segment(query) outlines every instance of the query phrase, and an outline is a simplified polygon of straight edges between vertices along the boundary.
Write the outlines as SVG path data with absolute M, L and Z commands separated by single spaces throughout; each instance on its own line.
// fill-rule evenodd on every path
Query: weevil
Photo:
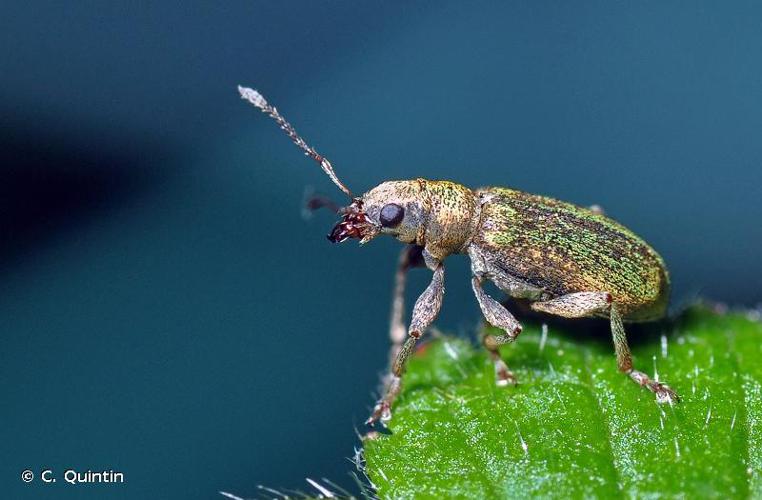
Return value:
M 470 258 L 472 289 L 486 321 L 504 332 L 499 335 L 484 335 L 482 342 L 492 359 L 497 386 L 516 385 L 516 378 L 500 355 L 498 347 L 515 341 L 523 328 L 503 304 L 485 292 L 482 285 L 488 280 L 510 297 L 528 301 L 532 310 L 567 318 L 601 317 L 609 319 L 618 369 L 636 383 L 654 393 L 658 403 L 675 403 L 680 399 L 669 386 L 634 368 L 623 323 L 653 321 L 665 316 L 668 303 L 670 282 L 664 261 L 654 249 L 624 226 L 603 214 L 598 206 L 586 208 L 552 198 L 501 187 L 487 187 L 474 190 L 452 181 L 420 179 L 385 181 L 360 196 L 355 196 L 338 178 L 330 162 L 305 142 L 275 108 L 258 91 L 238 86 L 241 97 L 274 119 L 298 147 L 318 163 L 334 184 L 350 198 L 350 203 L 337 211 L 342 217 L 327 237 L 335 244 L 353 238 L 365 244 L 380 235 L 391 235 L 406 245 L 401 252 L 396 270 L 390 327 L 392 346 L 384 396 L 378 401 L 366 423 L 391 420 L 391 408 L 400 391 L 406 361 L 420 338 L 439 313 L 444 293 L 444 260 L 451 254 L 465 254 Z M 415 302 L 409 326 L 404 323 L 404 296 L 407 272 L 412 268 L 426 266 L 433 274 L 431 282 Z

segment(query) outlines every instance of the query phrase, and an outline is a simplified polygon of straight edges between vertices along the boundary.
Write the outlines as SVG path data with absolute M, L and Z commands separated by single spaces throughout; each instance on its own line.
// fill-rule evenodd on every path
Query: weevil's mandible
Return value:
M 385 181 L 357 198 L 338 178 L 330 162 L 307 144 L 287 121 L 254 89 L 239 87 L 241 97 L 272 117 L 304 153 L 317 162 L 329 177 L 350 199 L 350 203 L 338 212 L 343 216 L 327 237 L 335 244 L 354 237 L 365 243 L 382 234 L 393 236 L 406 245 L 400 255 L 396 272 L 390 330 L 392 345 L 389 374 L 385 380 L 385 395 L 376 405 L 367 423 L 390 420 L 392 403 L 399 393 L 406 362 L 416 343 L 439 313 L 444 292 L 444 259 L 451 254 L 467 254 L 471 260 L 472 288 L 485 319 L 505 332 L 500 335 L 486 335 L 482 340 L 493 361 L 497 385 L 515 385 L 515 377 L 498 353 L 499 346 L 515 341 L 522 326 L 507 309 L 482 289 L 484 281 L 489 280 L 510 297 L 528 300 L 533 310 L 568 318 L 603 317 L 610 321 L 618 368 L 635 382 L 653 392 L 660 403 L 679 402 L 677 394 L 667 385 L 634 368 L 622 322 L 643 322 L 664 317 L 669 295 L 669 278 L 663 260 L 649 245 L 625 227 L 604 215 L 599 207 L 585 208 L 551 198 L 500 187 L 490 187 L 474 190 L 450 181 L 420 179 Z M 408 269 L 424 266 L 434 273 L 431 282 L 415 303 L 409 327 L 404 324 L 404 291 Z

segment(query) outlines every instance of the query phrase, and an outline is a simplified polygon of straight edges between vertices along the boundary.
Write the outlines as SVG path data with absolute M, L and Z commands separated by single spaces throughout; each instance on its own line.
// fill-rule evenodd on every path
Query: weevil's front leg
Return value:
M 654 393 L 658 403 L 666 403 L 679 402 L 680 398 L 668 385 L 651 379 L 644 373 L 634 369 L 631 354 L 627 341 L 621 316 L 618 311 L 616 304 L 612 302 L 610 310 L 610 316 L 611 328 L 617 360 L 617 364 L 620 371 L 626 374 L 636 383 Z
M 402 249 L 398 261 L 397 269 L 395 275 L 395 282 L 390 320 L 390 329 L 389 333 L 392 346 L 389 359 L 389 365 L 390 369 L 407 335 L 407 330 L 405 326 L 404 319 L 405 306 L 404 305 L 404 297 L 408 271 L 413 268 L 425 266 L 422 254 L 423 247 L 415 245 L 408 245 Z
M 579 292 L 561 296 L 548 301 L 531 303 L 532 309 L 543 312 L 569 318 L 589 317 L 608 312 L 617 360 L 618 369 L 640 385 L 647 388 L 655 394 L 657 401 L 661 403 L 666 402 L 679 401 L 677 394 L 667 385 L 650 379 L 646 374 L 633 368 L 632 358 L 625 334 L 622 318 L 610 293 L 606 292 Z
M 444 293 L 444 267 L 440 262 L 436 264 L 431 282 L 415 303 L 407 338 L 399 350 L 391 368 L 391 373 L 385 396 L 378 402 L 366 424 L 371 425 L 380 419 L 385 422 L 391 419 L 391 406 L 401 390 L 401 381 L 407 360 L 414 348 L 417 341 L 439 313 Z
M 500 346 L 514 341 L 522 329 L 520 324 L 504 306 L 484 292 L 481 285 L 481 277 L 472 276 L 472 287 L 485 319 L 492 325 L 502 329 L 507 333 L 503 335 L 485 335 L 482 340 L 484 346 L 488 350 L 493 361 L 497 386 L 503 386 L 516 383 L 515 375 L 511 372 L 499 353 Z
M 407 334 L 407 330 L 404 322 L 405 302 L 404 298 L 408 271 L 413 268 L 420 267 L 425 267 L 423 256 L 423 247 L 415 245 L 406 245 L 400 253 L 395 274 L 395 281 L 390 318 L 390 328 L 389 332 L 391 343 L 388 359 L 388 370 L 383 382 L 383 393 L 387 392 L 392 379 L 392 366 L 399 353 Z

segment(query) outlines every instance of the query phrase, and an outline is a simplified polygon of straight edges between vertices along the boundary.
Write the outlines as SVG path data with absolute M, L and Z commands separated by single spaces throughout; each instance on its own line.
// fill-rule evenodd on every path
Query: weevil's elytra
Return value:
M 395 280 L 390 331 L 392 346 L 385 395 L 377 404 L 367 424 L 390 420 L 392 404 L 400 391 L 405 364 L 417 341 L 436 317 L 440 309 L 444 292 L 444 259 L 451 254 L 466 254 L 470 258 L 473 291 L 485 319 L 506 333 L 485 336 L 483 342 L 493 361 L 497 385 L 515 384 L 516 378 L 498 353 L 499 346 L 515 341 L 521 331 L 521 325 L 505 307 L 483 290 L 482 285 L 488 279 L 510 297 L 528 299 L 533 310 L 568 318 L 603 317 L 610 321 L 618 368 L 635 382 L 653 392 L 660 403 L 679 402 L 677 394 L 666 384 L 651 379 L 644 373 L 634 369 L 623 325 L 624 321 L 638 322 L 658 319 L 664 316 L 669 298 L 669 278 L 663 260 L 648 244 L 622 225 L 604 215 L 599 207 L 585 208 L 551 198 L 500 187 L 491 187 L 474 190 L 452 181 L 422 179 L 385 181 L 357 198 L 340 182 L 329 162 L 298 136 L 292 126 L 255 90 L 239 87 L 241 97 L 271 116 L 300 148 L 318 163 L 327 175 L 352 200 L 348 206 L 339 210 L 342 218 L 329 234 L 329 240 L 337 243 L 353 238 L 365 243 L 384 233 L 406 244 L 400 255 Z M 416 301 L 409 326 L 404 325 L 404 291 L 408 269 L 424 266 L 433 271 L 432 281 Z
M 475 236 L 474 246 L 487 255 L 500 255 L 491 265 L 501 267 L 514 276 L 521 276 L 537 287 L 555 296 L 586 290 L 604 290 L 610 293 L 620 307 L 620 312 L 626 320 L 639 321 L 663 317 L 667 304 L 669 282 L 663 261 L 653 249 L 630 231 L 609 218 L 580 207 L 553 199 L 504 188 L 479 189 L 480 194 L 489 194 L 489 202 L 484 203 L 480 229 Z

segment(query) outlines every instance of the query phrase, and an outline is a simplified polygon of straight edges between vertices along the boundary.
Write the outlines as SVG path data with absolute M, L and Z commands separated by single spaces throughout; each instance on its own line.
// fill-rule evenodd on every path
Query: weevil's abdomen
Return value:
M 490 256 L 491 265 L 514 277 L 544 290 L 550 298 L 581 291 L 609 291 L 626 319 L 632 321 L 646 321 L 662 317 L 666 310 L 669 292 L 669 278 L 663 260 L 648 244 L 622 225 L 605 216 L 593 213 L 588 209 L 550 198 L 503 188 L 485 188 L 476 192 L 482 200 L 480 225 L 471 243 L 480 248 L 482 254 Z

